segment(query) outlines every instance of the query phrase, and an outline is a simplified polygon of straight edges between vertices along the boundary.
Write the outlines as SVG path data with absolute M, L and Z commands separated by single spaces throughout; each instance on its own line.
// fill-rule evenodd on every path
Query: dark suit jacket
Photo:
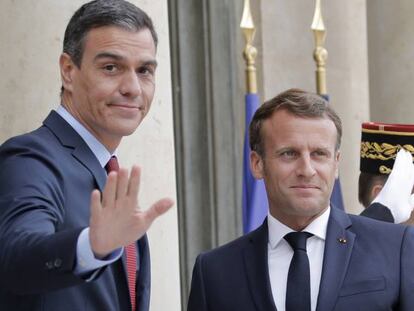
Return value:
M 394 219 L 390 210 L 385 206 L 379 203 L 373 203 L 367 207 L 360 215 L 374 219 L 393 223 Z
M 410 311 L 414 310 L 414 233 L 412 228 L 381 222 L 364 217 L 347 215 L 341 210 L 332 208 L 328 225 L 323 267 L 317 306 L 317 311 L 366 311 L 399 310 Z M 276 310 L 273 300 L 268 272 L 267 250 L 268 238 L 268 228 L 266 220 L 263 225 L 253 232 L 217 249 L 198 255 L 194 269 L 188 307 L 188 311 L 203 311 L 212 310 L 228 311 L 232 310 L 243 311 L 267 311 Z M 345 239 L 346 243 L 339 243 L 340 238 Z
M 97 310 L 131 310 L 126 276 L 122 258 L 107 267 L 102 268 L 94 280 L 87 282 L 73 273 L 76 262 L 76 245 L 79 234 L 89 223 L 89 210 L 90 196 L 93 189 L 102 190 L 106 181 L 106 173 L 82 138 L 55 112 L 51 112 L 40 128 L 30 133 L 10 139 L 0 147 L 0 310 L 66 310 L 70 311 Z M 150 270 L 149 253 L 146 236 L 138 242 L 140 269 L 137 279 L 137 308 L 141 311 L 149 310 L 150 284 Z

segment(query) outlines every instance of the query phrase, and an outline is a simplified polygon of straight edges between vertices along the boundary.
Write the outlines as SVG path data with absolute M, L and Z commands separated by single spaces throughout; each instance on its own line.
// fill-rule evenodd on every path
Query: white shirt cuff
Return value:
M 117 249 L 111 253 L 103 260 L 97 259 L 94 255 L 91 246 L 89 236 L 89 227 L 82 230 L 78 238 L 77 245 L 77 253 L 76 251 L 77 260 L 75 268 L 74 273 L 79 276 L 89 273 L 102 267 L 110 264 L 117 260 L 121 257 L 123 252 L 123 248 Z M 92 280 L 95 274 L 93 272 Z M 88 280 L 92 279 L 90 277 L 89 276 Z

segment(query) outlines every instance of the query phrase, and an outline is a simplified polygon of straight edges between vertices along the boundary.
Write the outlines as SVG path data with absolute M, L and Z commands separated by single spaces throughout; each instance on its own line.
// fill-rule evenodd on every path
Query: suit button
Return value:
M 60 268 L 62 264 L 62 260 L 60 258 L 56 258 L 58 259 L 55 259 L 54 263 L 54 267 L 56 268 Z
M 54 265 L 52 261 L 47 261 L 45 265 L 48 270 L 50 270 L 54 268 Z

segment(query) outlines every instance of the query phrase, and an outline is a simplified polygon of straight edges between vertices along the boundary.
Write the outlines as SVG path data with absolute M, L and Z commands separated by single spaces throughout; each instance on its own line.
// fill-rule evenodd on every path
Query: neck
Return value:
M 283 224 L 295 231 L 301 231 L 304 229 L 317 218 L 325 212 L 328 207 L 317 213 L 318 214 L 307 216 L 309 215 L 288 215 L 281 213 L 276 209 L 270 208 L 270 214 L 276 219 Z
M 61 97 L 61 103 L 68 113 L 72 115 L 72 117 L 76 119 L 79 123 L 83 125 L 88 132 L 92 135 L 112 154 L 116 150 L 120 143 L 121 139 L 118 137 L 113 137 L 113 139 L 109 136 L 104 138 L 86 122 L 78 111 L 73 103 L 73 99 L 70 93 L 64 91 Z

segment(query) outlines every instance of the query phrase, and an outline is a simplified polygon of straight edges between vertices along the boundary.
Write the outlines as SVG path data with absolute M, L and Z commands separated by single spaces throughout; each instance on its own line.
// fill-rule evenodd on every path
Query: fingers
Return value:
M 407 160 L 407 152 L 403 148 L 399 150 L 396 157 L 393 168 L 393 171 L 397 172 L 397 170 L 404 167 L 405 164 L 406 166 Z M 395 173 L 394 174 L 395 176 Z
M 134 198 L 135 198 L 138 196 L 140 184 L 141 168 L 135 165 L 134 165 L 131 170 L 128 187 L 128 195 Z
M 116 198 L 120 198 L 126 195 L 128 190 L 128 170 L 123 168 L 121 168 L 118 173 L 118 177 L 116 191 Z
M 103 207 L 108 206 L 113 206 L 115 203 L 117 186 L 117 182 L 118 178 L 117 173 L 113 172 L 110 172 L 108 176 L 107 181 L 102 194 L 102 205 Z
M 403 148 L 401 148 L 399 152 L 398 150 L 397 156 L 395 159 L 394 167 L 399 169 L 399 168 L 403 169 L 407 169 L 412 167 L 413 159 L 410 152 L 409 152 Z
M 91 201 L 90 205 L 91 211 L 91 217 L 93 217 L 99 214 L 100 212 L 102 207 L 101 202 L 101 194 L 99 190 L 96 189 L 92 191 L 91 196 Z
M 173 206 L 174 202 L 171 198 L 165 198 L 158 201 L 151 206 L 148 210 L 144 212 L 149 220 L 151 222 L 152 222 L 158 217 L 165 213 Z
M 402 148 L 397 154 L 393 168 L 388 179 L 399 184 L 403 185 L 407 185 L 407 187 L 411 187 L 414 182 L 414 165 L 413 165 L 411 153 Z

